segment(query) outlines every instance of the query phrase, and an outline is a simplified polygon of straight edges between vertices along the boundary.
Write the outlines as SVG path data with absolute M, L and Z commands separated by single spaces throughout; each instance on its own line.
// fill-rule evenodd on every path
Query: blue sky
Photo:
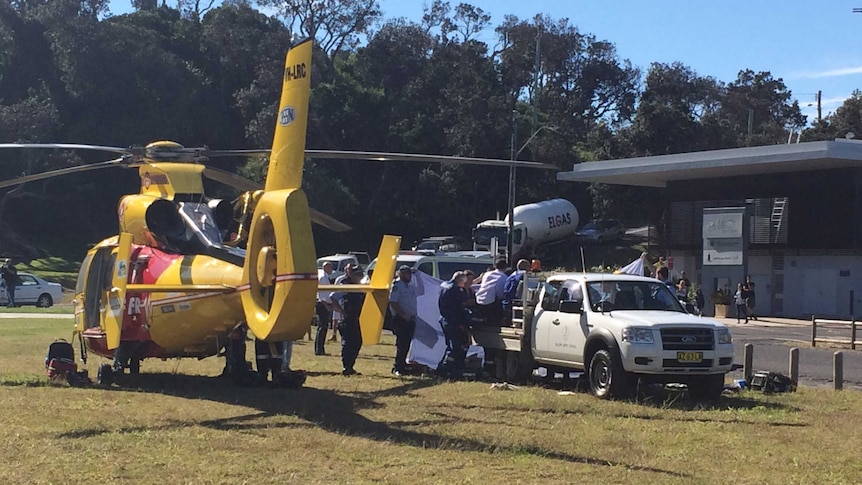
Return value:
M 820 89 L 823 117 L 833 111 L 856 89 L 862 89 L 862 51 L 858 47 L 862 38 L 862 14 L 852 12 L 853 7 L 862 7 L 862 0 L 831 0 L 824 2 L 797 0 L 724 0 L 720 1 L 676 0 L 472 0 L 466 1 L 492 15 L 491 28 L 478 37 L 492 47 L 497 43 L 493 29 L 508 13 L 523 19 L 531 19 L 538 13 L 550 15 L 553 19 L 566 18 L 583 33 L 589 33 L 615 44 L 619 55 L 645 71 L 652 62 L 681 62 L 695 70 L 699 75 L 710 76 L 725 82 L 734 81 L 739 70 L 749 68 L 756 71 L 770 71 L 775 78 L 782 78 L 811 121 L 816 116 L 815 95 Z M 405 17 L 412 20 L 421 18 L 423 6 L 431 2 L 420 0 L 379 0 L 385 17 Z M 130 9 L 128 0 L 113 0 L 111 7 L 115 15 Z

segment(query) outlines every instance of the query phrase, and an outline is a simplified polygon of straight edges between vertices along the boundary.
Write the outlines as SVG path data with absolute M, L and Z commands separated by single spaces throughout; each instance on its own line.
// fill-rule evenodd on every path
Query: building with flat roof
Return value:
M 808 319 L 811 315 L 844 318 L 860 313 L 862 302 L 862 141 L 839 140 L 708 151 L 575 164 L 572 171 L 558 173 L 557 180 L 654 187 L 664 187 L 667 201 L 663 250 L 674 262 L 674 271 L 685 270 L 689 278 L 700 283 L 706 295 L 717 289 L 734 289 L 748 274 L 756 284 L 756 304 L 758 314 Z

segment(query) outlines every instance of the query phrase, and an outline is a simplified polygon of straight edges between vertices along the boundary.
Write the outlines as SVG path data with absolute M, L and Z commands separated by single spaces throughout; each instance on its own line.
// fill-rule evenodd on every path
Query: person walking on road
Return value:
M 756 297 L 756 292 L 755 290 L 756 286 L 752 279 L 750 275 L 747 275 L 745 285 L 747 292 L 747 313 L 749 317 L 753 320 L 758 320 L 758 319 L 755 313 Z
M 749 321 L 747 313 L 746 296 L 746 292 L 744 288 L 743 283 L 739 283 L 734 298 L 737 310 L 737 322 L 738 324 L 743 317 L 745 319 L 744 323 L 748 323 Z

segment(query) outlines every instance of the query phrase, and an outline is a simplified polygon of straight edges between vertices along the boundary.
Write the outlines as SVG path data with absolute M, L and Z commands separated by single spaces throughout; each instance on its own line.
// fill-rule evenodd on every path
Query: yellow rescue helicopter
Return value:
M 96 244 L 82 262 L 75 292 L 75 334 L 84 350 L 123 361 L 136 374 L 142 358 L 211 357 L 225 347 L 230 333 L 245 324 L 256 339 L 272 342 L 301 339 L 310 329 L 318 290 L 367 293 L 359 321 L 364 344 L 378 343 L 401 237 L 383 236 L 376 268 L 368 285 L 319 285 L 311 226 L 312 221 L 341 232 L 349 227 L 310 208 L 301 187 L 305 157 L 465 163 L 543 168 L 554 168 L 543 163 L 426 155 L 305 150 L 312 46 L 310 39 L 291 47 L 286 57 L 281 99 L 264 187 L 234 174 L 204 165 L 208 157 L 262 154 L 260 150 L 236 150 L 214 151 L 203 148 L 187 148 L 167 140 L 132 149 L 70 144 L 0 144 L 0 148 L 88 149 L 115 152 L 122 156 L 112 160 L 36 174 L 0 182 L 1 188 L 70 173 L 117 166 L 138 167 L 141 183 L 140 193 L 124 196 L 118 205 L 119 233 Z M 208 177 L 246 190 L 236 204 L 205 198 L 202 177 Z M 232 220 L 239 223 L 227 234 Z

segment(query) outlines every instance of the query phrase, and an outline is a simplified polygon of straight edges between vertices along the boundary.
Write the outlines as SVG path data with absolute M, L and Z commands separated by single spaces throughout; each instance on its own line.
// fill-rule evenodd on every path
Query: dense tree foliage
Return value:
M 495 27 L 486 11 L 466 3 L 432 2 L 419 22 L 385 18 L 376 0 L 182 0 L 177 2 L 135 1 L 135 12 L 112 17 L 105 0 L 20 0 L 0 3 L 0 141 L 5 142 L 66 142 L 130 146 L 161 139 L 216 148 L 266 147 L 271 143 L 284 53 L 300 37 L 316 38 L 308 147 L 350 149 L 542 160 L 568 171 L 573 164 L 615 158 L 786 142 L 788 132 L 806 124 L 784 83 L 767 72 L 744 69 L 729 84 L 699 75 L 684 64 L 652 64 L 645 73 L 617 54 L 614 44 L 578 29 L 567 19 L 507 17 Z M 311 205 L 356 227 L 351 233 L 335 234 L 315 227 L 319 250 L 373 249 L 382 232 L 402 234 L 407 241 L 433 234 L 468 234 L 475 222 L 506 212 L 508 169 L 458 165 L 340 161 L 308 161 L 304 181 Z M 33 257 L 41 252 L 73 256 L 116 229 L 116 202 L 122 194 L 136 191 L 137 174 L 95 172 L 30 184 L 2 192 L 0 204 L 0 253 Z M 584 215 L 611 216 L 636 224 L 660 217 L 662 193 L 640 189 L 556 183 L 554 171 L 517 170 L 517 202 L 522 203 L 560 196 L 571 199 Z M 100 160 L 98 153 L 15 153 L 4 156 L 0 178 Z M 846 105 L 806 132 L 806 139 L 822 139 L 852 131 L 862 134 L 859 117 L 862 95 L 856 93 Z M 262 160 L 219 161 L 221 167 L 261 179 L 266 167 Z M 236 195 L 226 187 L 207 188 L 223 198 Z M 483 32 L 497 35 L 493 47 L 479 40 Z

